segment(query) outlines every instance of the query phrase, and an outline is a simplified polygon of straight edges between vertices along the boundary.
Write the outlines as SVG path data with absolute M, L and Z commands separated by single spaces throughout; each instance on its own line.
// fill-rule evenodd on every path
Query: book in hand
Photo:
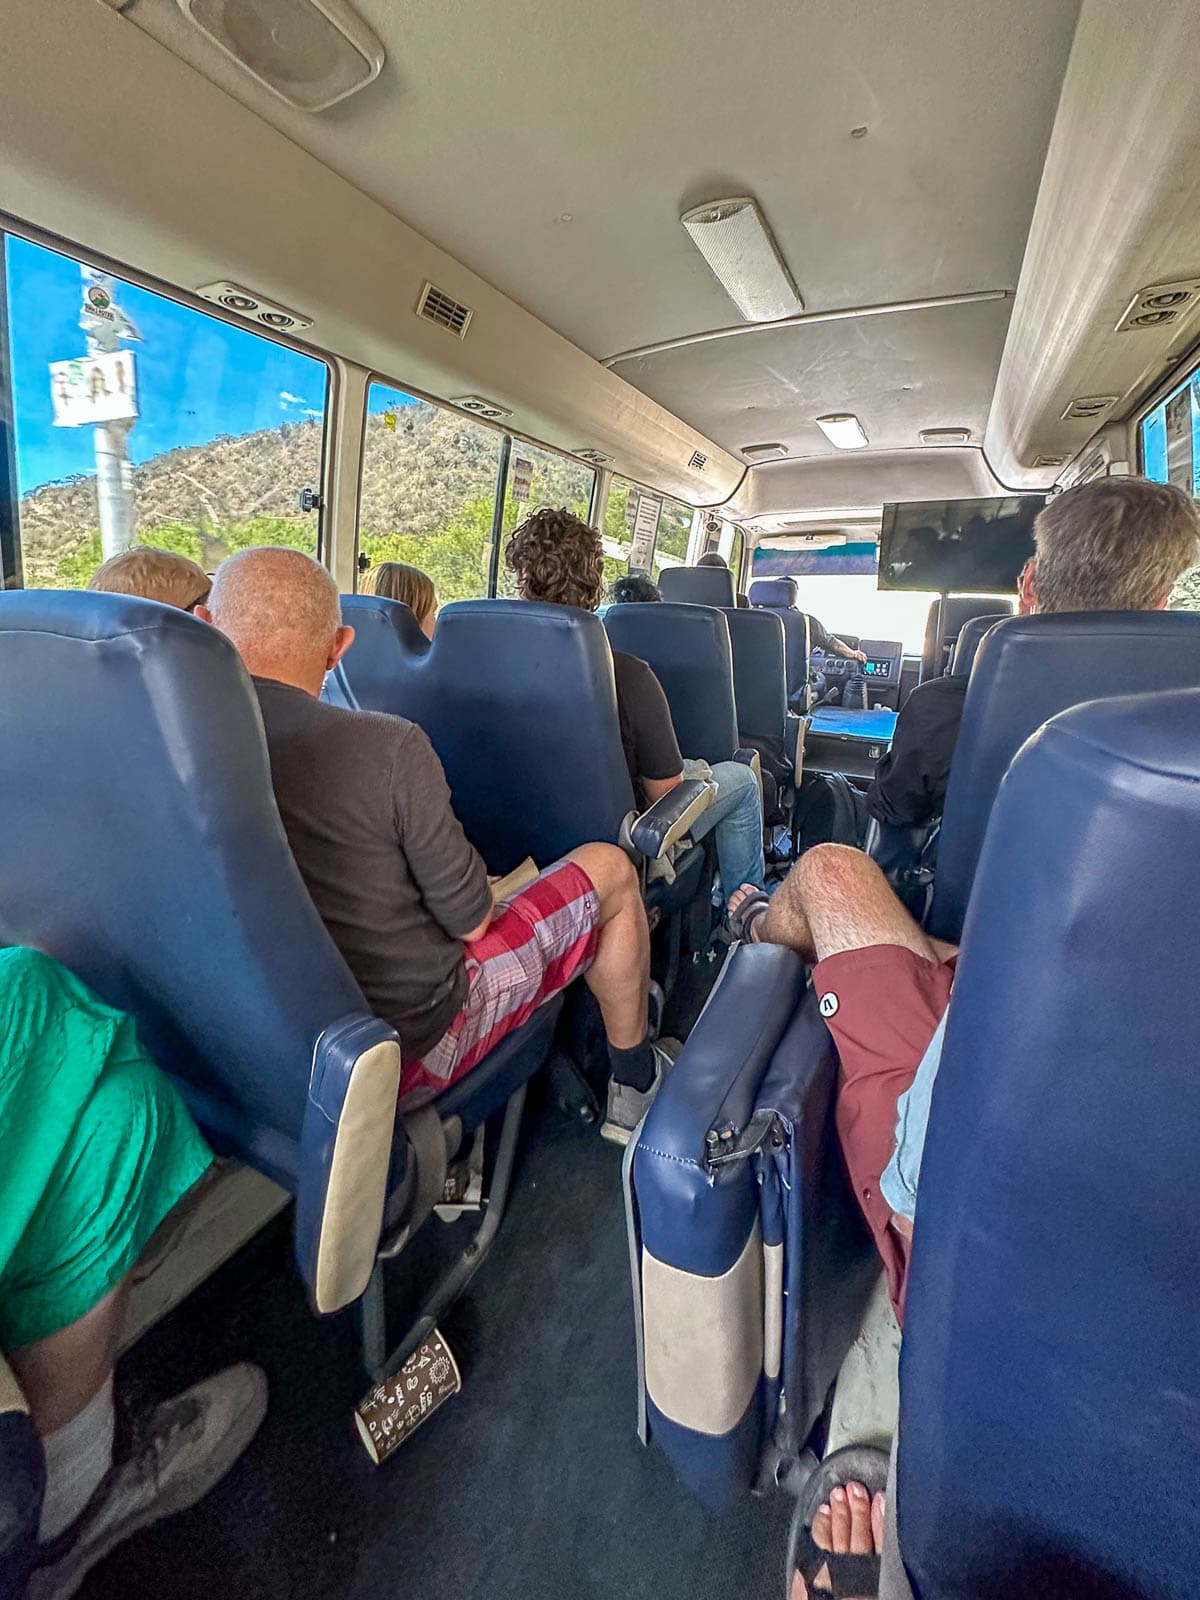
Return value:
M 538 876 L 539 870 L 531 857 L 526 857 L 520 864 L 507 874 L 491 883 L 491 890 L 494 904 L 499 904 L 511 898 L 519 891 Z

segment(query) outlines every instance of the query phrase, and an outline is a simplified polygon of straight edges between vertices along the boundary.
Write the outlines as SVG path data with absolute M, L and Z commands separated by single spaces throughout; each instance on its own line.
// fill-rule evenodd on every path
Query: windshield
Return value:
M 815 617 L 834 635 L 846 632 L 869 638 L 901 641 L 905 653 L 919 655 L 923 648 L 926 624 L 930 603 L 938 597 L 934 593 L 883 591 L 876 589 L 876 576 L 868 574 L 831 575 L 806 576 L 800 580 L 800 606 Z

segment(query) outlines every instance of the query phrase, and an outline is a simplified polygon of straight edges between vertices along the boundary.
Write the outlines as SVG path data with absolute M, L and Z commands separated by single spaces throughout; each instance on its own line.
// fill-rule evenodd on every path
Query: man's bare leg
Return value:
M 879 945 L 899 945 L 933 962 L 943 961 L 955 952 L 955 947 L 927 936 L 897 899 L 879 866 L 861 851 L 838 843 L 814 846 L 796 863 L 753 929 L 758 942 L 779 943 L 797 951 L 809 964 L 837 953 Z
M 42 1436 L 55 1432 L 80 1413 L 110 1378 L 128 1297 L 130 1281 L 128 1277 L 80 1319 L 52 1335 L 26 1347 L 5 1353 L 26 1398 L 33 1422 Z
M 641 898 L 638 874 L 628 856 L 616 846 L 595 842 L 570 851 L 566 859 L 574 861 L 593 883 L 599 902 L 600 932 L 596 956 L 584 979 L 599 1004 L 609 1044 L 619 1050 L 633 1050 L 646 1039 L 650 942 L 648 925 Z

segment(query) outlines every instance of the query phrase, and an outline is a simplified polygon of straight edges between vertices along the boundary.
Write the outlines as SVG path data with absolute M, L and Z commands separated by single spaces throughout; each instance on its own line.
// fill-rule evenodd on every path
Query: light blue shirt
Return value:
M 942 1017 L 922 1058 L 911 1086 L 898 1100 L 895 1148 L 891 1160 L 881 1176 L 880 1189 L 894 1213 L 914 1220 L 917 1189 L 934 1085 L 940 1064 L 948 1011 Z

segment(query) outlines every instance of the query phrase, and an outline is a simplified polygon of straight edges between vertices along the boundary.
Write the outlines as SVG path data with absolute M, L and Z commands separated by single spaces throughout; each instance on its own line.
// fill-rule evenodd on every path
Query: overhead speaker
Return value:
M 293 107 L 310 112 L 324 110 L 362 88 L 380 74 L 386 54 L 380 41 L 344 0 L 176 0 L 181 10 L 220 50 L 269 91 Z

